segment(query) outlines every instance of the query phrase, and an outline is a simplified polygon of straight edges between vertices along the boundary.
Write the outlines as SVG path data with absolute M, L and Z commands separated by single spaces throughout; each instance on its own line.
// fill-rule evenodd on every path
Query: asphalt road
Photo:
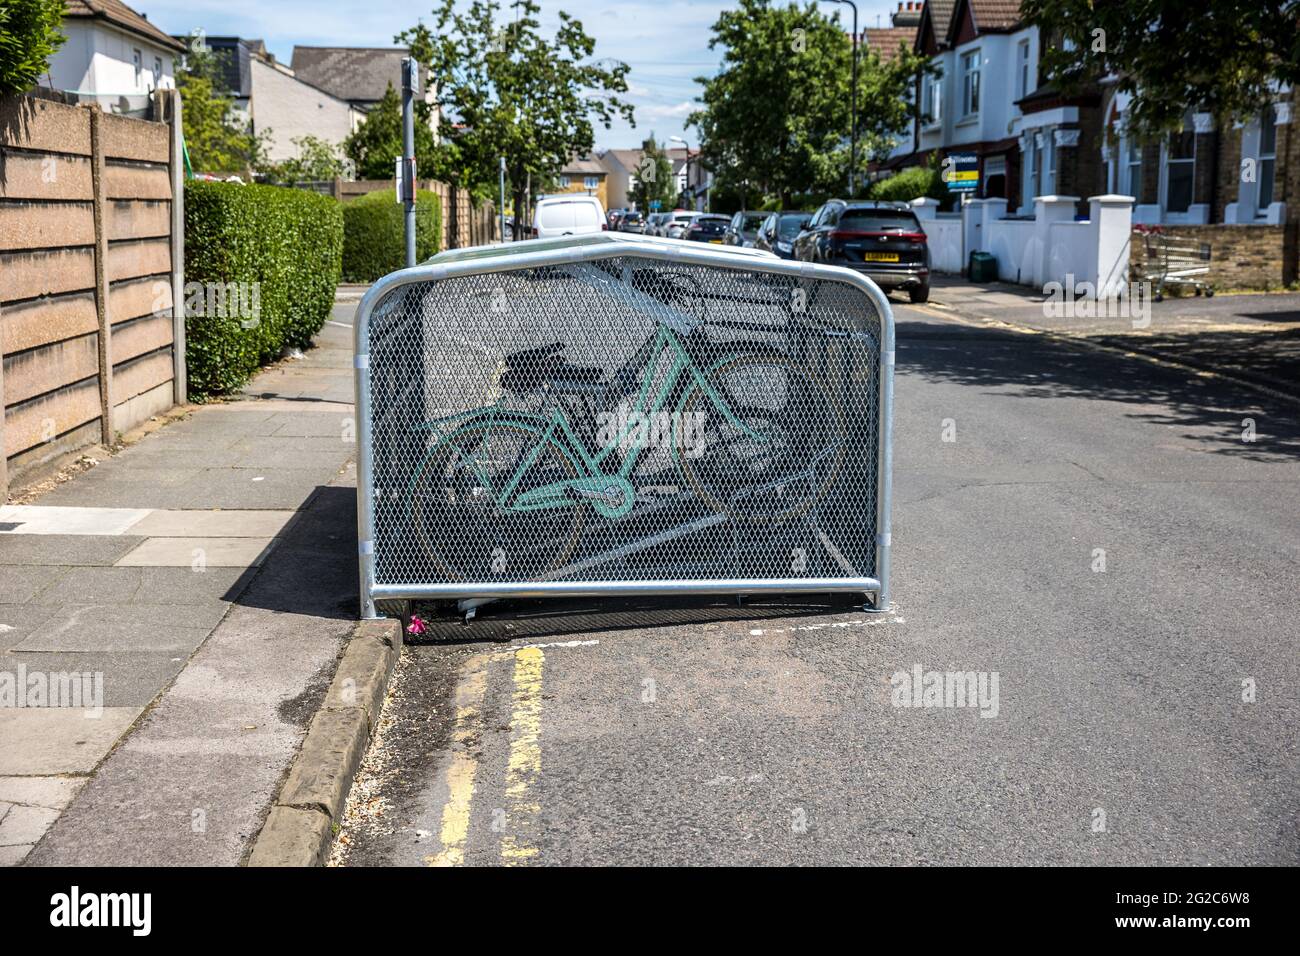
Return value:
M 436 624 L 429 642 L 406 650 L 380 734 L 354 790 L 336 861 L 351 864 L 1292 864 L 1300 861 L 1297 711 L 1300 676 L 1300 407 L 1179 369 L 1012 332 L 971 327 L 937 313 L 896 304 L 899 331 L 896 429 L 894 613 L 882 616 L 811 602 L 496 605 L 470 626 Z M 893 675 L 916 669 L 984 674 L 980 707 L 896 707 Z M 1255 442 L 1241 440 L 1246 418 L 1254 419 Z

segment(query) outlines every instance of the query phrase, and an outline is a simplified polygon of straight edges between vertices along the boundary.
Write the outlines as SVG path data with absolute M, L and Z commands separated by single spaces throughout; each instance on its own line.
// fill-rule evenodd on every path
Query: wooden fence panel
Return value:
M 88 442 L 113 440 L 115 431 L 128 429 L 184 394 L 169 384 L 183 377 L 183 343 L 178 347 L 173 301 L 182 285 L 179 184 L 179 103 L 174 91 L 163 91 L 153 102 L 157 122 L 107 114 L 96 108 L 29 96 L 0 96 L 0 368 L 0 503 L 15 481 Z

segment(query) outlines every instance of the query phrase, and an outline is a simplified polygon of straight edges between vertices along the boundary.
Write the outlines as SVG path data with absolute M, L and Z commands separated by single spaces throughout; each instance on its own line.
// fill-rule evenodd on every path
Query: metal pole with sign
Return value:
M 499 210 L 500 240 L 505 243 L 505 184 L 506 162 L 505 157 L 501 156 L 499 166 L 499 189 L 500 205 Z
M 419 91 L 419 74 L 418 63 L 413 57 L 406 57 L 402 61 L 403 156 L 399 179 L 399 198 L 405 207 L 406 267 L 413 267 L 417 262 L 416 241 L 416 181 L 414 106 L 414 97 Z

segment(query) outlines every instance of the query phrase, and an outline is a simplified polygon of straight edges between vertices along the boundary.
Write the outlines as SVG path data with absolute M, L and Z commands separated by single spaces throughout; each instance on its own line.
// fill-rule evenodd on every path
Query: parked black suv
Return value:
M 884 290 L 905 289 L 913 303 L 927 302 L 929 294 L 929 256 L 926 235 L 912 210 L 903 203 L 832 200 L 821 206 L 794 242 L 794 259 L 849 267 L 866 274 Z

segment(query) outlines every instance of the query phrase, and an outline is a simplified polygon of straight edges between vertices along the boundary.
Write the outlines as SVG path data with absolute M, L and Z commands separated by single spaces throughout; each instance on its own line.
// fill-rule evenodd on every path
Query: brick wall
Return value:
M 173 237 L 174 140 L 172 124 L 127 118 L 44 98 L 11 96 L 0 98 L 0 409 L 0 495 L 39 467 L 84 445 L 108 441 L 183 397 L 183 327 L 179 362 L 172 347 L 177 336 L 171 305 L 180 281 L 180 255 Z M 157 114 L 176 107 L 175 93 L 163 92 L 154 103 Z
M 1211 245 L 1210 271 L 1205 280 L 1220 289 L 1280 289 L 1288 279 L 1284 276 L 1285 249 L 1289 239 L 1285 226 L 1219 224 L 1202 226 L 1164 226 L 1161 231 L 1170 236 Z M 1145 235 L 1134 231 L 1131 245 L 1131 272 L 1135 280 L 1140 277 L 1145 259 Z

